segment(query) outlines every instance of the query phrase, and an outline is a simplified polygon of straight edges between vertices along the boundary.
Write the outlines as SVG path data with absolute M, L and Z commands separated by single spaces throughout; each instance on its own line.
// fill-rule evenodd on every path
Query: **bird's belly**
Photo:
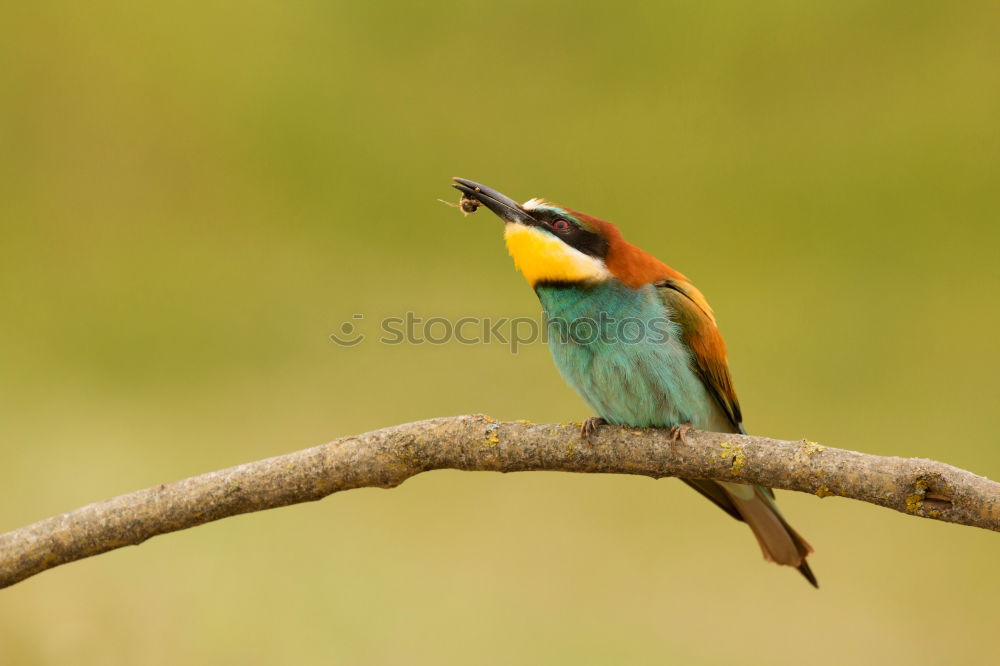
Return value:
M 668 344 L 652 345 L 588 346 L 570 343 L 549 343 L 558 367 L 566 380 L 600 416 L 609 422 L 644 427 L 668 427 L 690 422 L 697 427 L 710 428 L 715 419 L 716 405 L 700 380 L 690 369 L 686 354 Z
M 602 418 L 612 423 L 644 427 L 669 427 L 688 422 L 699 428 L 719 428 L 721 410 L 691 367 L 689 353 L 677 336 L 675 328 L 655 295 L 625 288 L 630 292 L 607 295 L 589 293 L 587 299 L 568 293 L 539 294 L 550 320 L 557 318 L 568 323 L 568 327 L 549 327 L 549 346 L 557 367 L 566 380 Z M 602 314 L 611 320 L 622 321 L 626 318 L 639 323 L 630 330 L 642 332 L 642 337 L 614 335 L 615 325 L 609 324 L 612 333 L 603 337 L 573 335 L 572 322 L 585 320 L 598 321 Z

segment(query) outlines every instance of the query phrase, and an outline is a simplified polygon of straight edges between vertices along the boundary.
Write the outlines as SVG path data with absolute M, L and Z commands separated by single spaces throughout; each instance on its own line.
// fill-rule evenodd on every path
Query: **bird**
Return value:
M 461 210 L 473 213 L 481 204 L 504 222 L 504 240 L 515 266 L 536 293 L 548 323 L 562 322 L 549 330 L 548 344 L 559 373 L 598 415 L 584 421 L 581 434 L 586 439 L 601 425 L 670 428 L 675 441 L 692 428 L 728 433 L 747 433 L 729 368 L 726 347 L 708 301 L 686 276 L 626 240 L 615 224 L 539 198 L 521 204 L 491 188 L 463 178 L 454 178 L 452 185 L 462 193 Z M 819 584 L 806 559 L 813 547 L 782 517 L 770 487 L 701 479 L 681 479 L 728 514 L 749 526 L 766 560 L 795 568 L 816 588 Z M 626 327 L 615 323 L 628 321 L 634 329 L 626 340 Z

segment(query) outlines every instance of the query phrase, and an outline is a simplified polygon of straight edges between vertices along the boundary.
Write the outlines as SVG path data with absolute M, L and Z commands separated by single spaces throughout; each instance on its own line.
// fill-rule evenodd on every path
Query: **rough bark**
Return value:
M 682 442 L 673 442 L 668 431 L 602 426 L 586 442 L 581 441 L 579 424 L 537 425 L 524 422 L 499 422 L 480 414 L 420 421 L 349 437 L 300 451 L 141 490 L 94 504 L 0 535 L 0 587 L 7 587 L 47 569 L 128 545 L 137 545 L 154 536 L 187 528 L 226 517 L 320 499 L 335 492 L 362 487 L 392 488 L 420 472 L 439 469 L 506 472 L 547 470 L 568 472 L 637 474 L 657 478 L 670 476 L 736 481 L 810 493 L 823 497 L 834 495 L 869 502 L 911 515 L 1000 531 L 1000 484 L 966 471 L 932 460 L 878 456 L 823 446 L 807 441 L 792 441 L 690 430 Z

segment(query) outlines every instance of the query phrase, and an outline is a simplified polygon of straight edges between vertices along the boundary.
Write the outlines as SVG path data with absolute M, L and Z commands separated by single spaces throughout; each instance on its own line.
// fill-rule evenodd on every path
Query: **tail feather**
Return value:
M 812 586 L 818 589 L 819 587 L 818 582 L 807 561 L 804 557 L 802 562 L 797 569 L 807 580 Z
M 746 522 L 751 529 L 759 544 L 765 560 L 796 568 L 813 586 L 818 588 L 818 582 L 805 558 L 814 551 L 805 539 L 794 530 L 781 515 L 767 489 L 756 486 L 723 482 L 684 480 L 690 485 L 732 515 Z

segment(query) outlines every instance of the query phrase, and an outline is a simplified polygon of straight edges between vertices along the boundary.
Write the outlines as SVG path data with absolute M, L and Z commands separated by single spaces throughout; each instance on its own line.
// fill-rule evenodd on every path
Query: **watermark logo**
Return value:
M 365 316 L 359 313 L 351 315 L 351 319 L 343 322 L 339 329 L 339 333 L 335 332 L 330 334 L 330 339 L 339 346 L 348 347 L 352 347 L 363 342 L 367 336 L 359 331 L 360 323 L 364 320 Z
M 618 345 L 661 344 L 670 339 L 672 323 L 665 317 L 643 319 L 632 317 L 619 318 L 602 311 L 594 317 L 567 318 L 542 316 L 538 318 L 525 317 L 499 318 L 465 316 L 455 319 L 440 316 L 422 317 L 411 311 L 402 315 L 384 317 L 373 323 L 364 314 L 356 313 L 342 323 L 336 332 L 330 334 L 331 341 L 341 347 L 355 347 L 370 338 L 366 330 L 377 332 L 376 341 L 380 344 L 392 345 L 497 344 L 506 345 L 514 355 L 525 345 L 554 342 L 562 344 L 614 346 Z

